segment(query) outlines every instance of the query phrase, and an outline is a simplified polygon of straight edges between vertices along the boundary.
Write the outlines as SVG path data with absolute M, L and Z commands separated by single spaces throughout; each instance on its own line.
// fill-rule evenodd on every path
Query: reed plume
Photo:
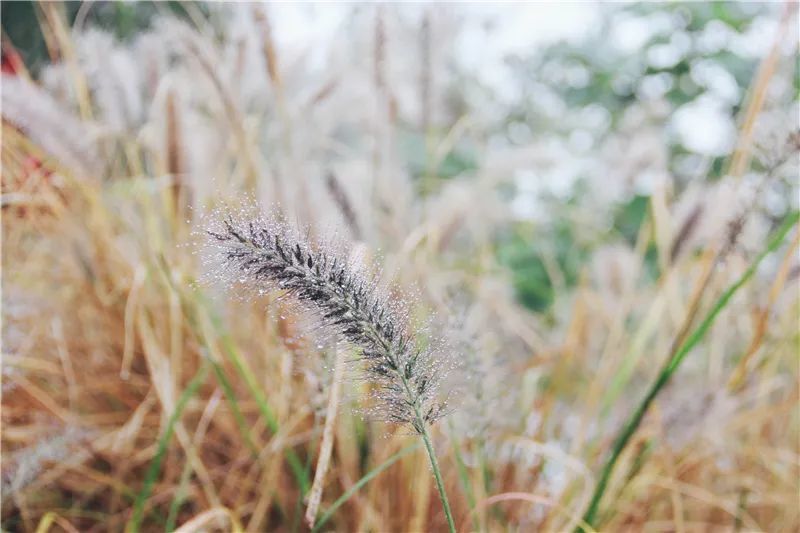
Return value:
M 443 483 L 427 428 L 446 413 L 447 400 L 441 399 L 440 389 L 447 371 L 447 358 L 430 347 L 420 347 L 404 325 L 406 319 L 405 302 L 385 296 L 374 280 L 332 252 L 314 247 L 281 222 L 243 221 L 227 215 L 218 228 L 207 230 L 222 266 L 222 271 L 240 281 L 254 283 L 259 289 L 276 288 L 284 291 L 307 309 L 319 316 L 321 327 L 345 340 L 359 351 L 364 367 L 364 376 L 371 383 L 376 404 L 374 411 L 388 421 L 408 425 L 424 440 L 450 529 L 455 529 Z

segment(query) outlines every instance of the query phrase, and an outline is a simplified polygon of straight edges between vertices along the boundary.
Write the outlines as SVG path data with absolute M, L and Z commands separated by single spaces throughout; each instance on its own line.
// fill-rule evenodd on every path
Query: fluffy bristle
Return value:
M 405 312 L 406 303 L 383 294 L 375 280 L 351 264 L 336 252 L 313 246 L 282 222 L 268 222 L 263 219 L 241 220 L 226 214 L 216 228 L 206 230 L 216 259 L 228 278 L 256 286 L 259 290 L 280 289 L 318 316 L 322 328 L 358 349 L 365 376 L 374 388 L 373 395 L 377 405 L 372 411 L 389 421 L 411 425 L 421 433 L 420 422 L 433 423 L 446 412 L 446 401 L 440 399 L 440 386 L 447 367 L 433 348 L 419 346 L 407 328 Z

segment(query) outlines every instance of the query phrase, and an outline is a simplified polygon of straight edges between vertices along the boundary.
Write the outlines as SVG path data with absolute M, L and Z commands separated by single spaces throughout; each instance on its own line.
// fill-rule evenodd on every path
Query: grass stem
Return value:
M 749 281 L 764 258 L 781 244 L 786 236 L 800 219 L 800 213 L 794 212 L 789 216 L 770 241 L 766 248 L 759 254 L 740 278 L 723 293 L 698 327 L 665 363 L 644 399 L 640 403 L 614 441 L 611 454 L 604 466 L 592 498 L 583 518 L 584 522 L 590 526 L 595 526 L 599 505 L 604 494 L 616 463 L 641 422 L 653 401 L 670 379 L 686 356 L 704 337 L 720 313 L 727 305 L 736 292 Z M 584 528 L 580 527 L 575 531 L 582 532 Z
M 422 424 L 422 430 L 421 435 L 425 445 L 430 461 L 443 507 L 447 520 L 450 533 L 455 533 L 456 530 L 449 503 L 436 457 L 426 425 Z

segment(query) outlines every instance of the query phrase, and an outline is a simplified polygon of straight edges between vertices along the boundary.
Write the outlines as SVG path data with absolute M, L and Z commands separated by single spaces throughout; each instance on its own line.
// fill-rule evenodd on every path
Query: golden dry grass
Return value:
M 378 76 L 373 95 L 379 116 L 373 151 L 347 153 L 357 185 L 344 194 L 326 185 L 327 173 L 313 171 L 315 154 L 304 142 L 313 128 L 301 116 L 321 119 L 330 109 L 324 93 L 307 100 L 281 89 L 279 54 L 268 40 L 262 44 L 270 69 L 262 79 L 279 103 L 270 116 L 248 109 L 202 55 L 216 53 L 198 32 L 181 36 L 188 70 L 151 94 L 151 113 L 138 127 L 91 137 L 91 151 L 64 140 L 60 158 L 35 130 L 52 127 L 3 121 L 3 272 L 2 522 L 5 531 L 119 531 L 130 528 L 137 497 L 177 407 L 180 410 L 142 514 L 142 531 L 162 531 L 172 512 L 182 530 L 304 531 L 305 508 L 286 450 L 295 452 L 311 481 L 320 448 L 331 381 L 302 318 L 282 309 L 274 294 L 240 299 L 217 285 L 196 286 L 203 273 L 192 236 L 203 208 L 246 194 L 281 199 L 288 215 L 318 230 L 354 222 L 341 195 L 349 194 L 366 235 L 361 245 L 368 255 L 378 249 L 394 291 L 418 287 L 418 314 L 455 311 L 447 297 L 457 291 L 467 302 L 461 310 L 491 371 L 503 374 L 495 394 L 514 398 L 442 422 L 433 431 L 458 530 L 571 531 L 584 511 L 617 430 L 639 401 L 686 324 L 690 331 L 760 250 L 742 246 L 728 252 L 722 265 L 713 262 L 725 232 L 669 258 L 683 220 L 677 213 L 678 198 L 658 189 L 635 247 L 611 247 L 584 266 L 578 287 L 558 293 L 553 316 L 537 316 L 515 302 L 506 276 L 494 261 L 491 229 L 507 222 L 501 210 L 492 210 L 496 178 L 491 173 L 418 197 L 403 181 L 392 151 L 392 98 Z M 727 307 L 705 339 L 692 352 L 623 452 L 601 506 L 602 529 L 607 531 L 798 531 L 799 419 L 797 230 Z M 336 531 L 445 531 L 444 519 L 426 457 L 420 448 L 406 455 L 357 491 L 324 527 Z M 324 478 L 320 514 L 373 468 L 416 441 L 407 429 L 361 419 L 348 393 L 331 428 L 334 449 Z M 75 86 L 74 107 L 62 105 L 85 130 L 66 132 L 79 138 L 104 122 L 90 93 L 82 91 L 89 76 L 76 58 L 64 78 Z M 75 46 L 55 11 L 42 7 L 52 46 L 68 61 Z M 651 283 L 642 276 L 649 242 L 657 247 L 662 275 Z M 182 113 L 204 114 L 216 132 L 202 139 Z M 188 101 L 178 82 L 189 79 L 205 87 L 198 101 Z M 264 121 L 271 143 L 268 157 L 257 132 Z M 202 377 L 191 397 L 182 396 L 192 379 Z M 201 169 L 210 145 L 217 164 Z

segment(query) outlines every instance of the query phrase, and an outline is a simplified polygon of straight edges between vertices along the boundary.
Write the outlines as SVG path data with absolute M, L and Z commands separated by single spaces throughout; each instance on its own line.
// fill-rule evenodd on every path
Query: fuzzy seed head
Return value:
M 410 425 L 418 432 L 422 432 L 422 424 L 434 422 L 446 413 L 446 402 L 440 399 L 440 386 L 448 368 L 447 359 L 431 347 L 421 347 L 407 330 L 407 305 L 398 299 L 387 297 L 374 279 L 344 259 L 342 254 L 314 246 L 283 222 L 258 219 L 245 220 L 228 214 L 207 232 L 219 270 L 229 278 L 265 290 L 278 289 L 302 305 L 304 309 L 316 315 L 322 328 L 358 349 L 364 377 L 369 383 L 375 406 L 371 412 L 388 421 Z

